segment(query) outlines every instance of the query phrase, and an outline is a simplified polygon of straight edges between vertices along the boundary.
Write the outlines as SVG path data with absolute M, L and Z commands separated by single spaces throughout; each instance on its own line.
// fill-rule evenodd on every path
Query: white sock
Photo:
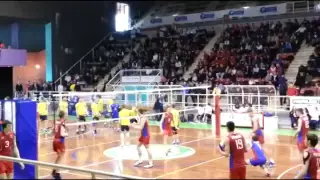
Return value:
M 128 132 L 127 131 L 125 135 L 126 137 L 126 141 L 127 141 L 126 145 L 130 145 L 130 133 Z
M 124 133 L 122 132 L 121 131 L 120 136 L 121 146 L 124 146 Z

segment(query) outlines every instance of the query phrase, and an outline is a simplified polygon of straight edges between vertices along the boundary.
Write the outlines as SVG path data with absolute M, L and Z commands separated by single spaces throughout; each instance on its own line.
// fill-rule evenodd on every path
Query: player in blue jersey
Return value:
M 112 126 L 111 127 L 116 130 L 119 130 L 119 127 L 117 127 L 117 124 L 119 120 L 119 116 L 120 106 L 119 104 L 114 103 L 110 106 L 111 108 L 111 115 L 112 119 L 115 119 L 111 122 Z
M 248 147 L 251 147 L 251 149 L 253 153 L 254 157 L 250 159 L 247 159 L 246 162 L 247 165 L 258 166 L 262 168 L 265 172 L 267 177 L 270 177 L 270 174 L 267 167 L 268 162 L 266 156 L 262 147 L 260 143 L 259 142 L 259 136 L 255 134 L 253 134 L 252 139 L 252 141 L 248 143 Z

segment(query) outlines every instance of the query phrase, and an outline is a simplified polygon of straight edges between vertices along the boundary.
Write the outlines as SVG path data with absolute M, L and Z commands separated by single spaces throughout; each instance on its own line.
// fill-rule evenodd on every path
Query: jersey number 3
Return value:
M 5 148 L 8 148 L 10 145 L 9 141 L 5 141 Z
M 243 143 L 242 139 L 237 139 L 235 140 L 236 146 L 236 148 L 239 149 L 243 149 Z

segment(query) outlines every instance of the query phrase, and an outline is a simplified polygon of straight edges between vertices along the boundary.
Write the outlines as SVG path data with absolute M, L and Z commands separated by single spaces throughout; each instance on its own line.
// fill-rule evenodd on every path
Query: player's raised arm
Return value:
M 304 152 L 303 156 L 304 162 L 302 169 L 300 170 L 297 176 L 296 175 L 294 179 L 303 179 L 306 175 L 308 171 L 309 167 L 310 155 L 308 152 Z
M 14 137 L 14 156 L 18 158 L 21 158 L 20 155 L 19 149 L 18 149 L 16 141 L 16 137 Z M 24 169 L 25 166 L 24 165 L 22 162 L 19 162 L 19 164 L 22 170 L 23 169 Z

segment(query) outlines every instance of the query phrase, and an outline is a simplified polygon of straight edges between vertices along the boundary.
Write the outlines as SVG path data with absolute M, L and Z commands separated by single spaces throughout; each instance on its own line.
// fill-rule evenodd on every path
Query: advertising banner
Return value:
M 140 82 L 145 83 L 156 82 L 160 82 L 161 78 L 160 76 L 122 76 L 121 82 L 124 83 L 136 83 Z
M 231 18 L 236 17 L 255 17 L 260 16 L 277 15 L 284 14 L 287 12 L 286 7 L 286 3 L 281 3 L 283 4 L 277 4 L 264 6 L 260 6 L 245 8 L 226 10 L 197 13 L 181 15 L 173 16 L 158 17 L 154 18 L 149 18 L 145 19 L 141 28 L 150 28 L 158 26 L 173 24 L 195 23 L 198 22 L 214 21 L 222 18 L 226 15 L 227 15 Z

